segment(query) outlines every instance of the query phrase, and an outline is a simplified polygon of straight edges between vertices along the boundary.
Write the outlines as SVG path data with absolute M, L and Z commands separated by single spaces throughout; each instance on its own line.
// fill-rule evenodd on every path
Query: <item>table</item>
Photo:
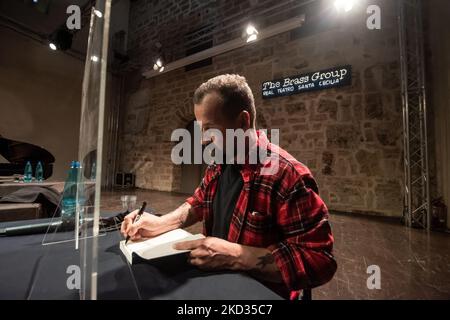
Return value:
M 258 300 L 281 299 L 278 295 L 254 279 L 244 274 L 228 272 L 204 272 L 185 263 L 167 264 L 163 266 L 144 264 L 128 265 L 119 248 L 119 242 L 122 238 L 118 231 L 113 231 L 99 237 L 98 278 L 98 299 L 254 299 Z M 67 274 L 67 268 L 72 265 L 80 265 L 79 252 L 74 251 L 74 242 L 42 246 L 43 234 L 9 237 L 0 237 L 0 299 L 79 299 L 78 290 L 72 290 L 67 287 L 67 280 L 71 274 Z M 21 223 L 17 222 L 1 223 L 0 228 Z
M 57 182 L 59 181 L 51 182 L 45 181 L 43 182 L 30 182 L 26 183 L 22 182 L 14 182 L 0 183 L 0 197 L 4 196 L 20 189 L 21 188 L 33 186 L 40 186 L 49 187 L 53 189 L 57 192 L 61 194 L 63 191 L 65 182 Z
M 49 216 L 48 207 L 44 206 L 39 203 L 32 203 L 15 202 L 11 203 L 0 203 L 0 222 L 9 221 L 44 218 Z M 12 182 L 0 183 L 0 198 L 19 190 L 23 190 L 24 188 L 37 187 L 44 187 L 51 188 L 59 194 L 63 193 L 64 182 L 46 182 L 32 182 L 28 183 L 18 182 Z

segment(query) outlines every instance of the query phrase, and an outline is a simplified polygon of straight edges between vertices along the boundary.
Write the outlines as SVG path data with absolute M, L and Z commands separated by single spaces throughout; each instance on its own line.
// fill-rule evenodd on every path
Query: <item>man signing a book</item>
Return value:
M 223 156 L 228 160 L 209 165 L 199 186 L 191 197 L 177 209 L 161 217 L 145 213 L 137 223 L 133 223 L 137 210 L 126 216 L 121 227 L 121 232 L 135 241 L 144 238 L 153 237 L 174 229 L 187 227 L 202 220 L 205 239 L 176 243 L 175 249 L 190 250 L 189 263 L 202 269 L 211 270 L 233 270 L 247 272 L 286 298 L 296 298 L 302 289 L 316 287 L 329 281 L 335 273 L 337 265 L 332 254 L 333 238 L 328 219 L 327 207 L 319 196 L 317 185 L 309 169 L 280 147 L 269 142 L 267 136 L 255 126 L 256 112 L 253 94 L 244 77 L 226 74 L 215 77 L 202 84 L 194 93 L 194 113 L 203 133 L 209 129 L 216 129 L 222 133 L 223 140 L 220 145 L 226 146 L 226 129 L 241 130 L 256 138 L 246 140 L 243 161 L 230 163 L 229 159 L 240 158 L 238 147 L 233 149 L 223 148 Z M 255 162 L 250 161 L 249 152 L 255 148 L 264 148 L 268 156 Z M 202 135 L 202 144 L 215 143 L 214 135 L 208 138 Z

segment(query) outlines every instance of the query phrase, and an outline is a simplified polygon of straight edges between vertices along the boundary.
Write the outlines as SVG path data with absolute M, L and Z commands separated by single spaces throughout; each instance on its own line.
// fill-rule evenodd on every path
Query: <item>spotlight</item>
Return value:
M 246 42 L 248 43 L 257 40 L 258 31 L 257 30 L 252 24 L 249 24 L 246 29 L 246 35 L 247 37 Z
M 49 46 L 51 50 L 57 50 L 57 46 L 53 43 L 51 43 L 53 42 L 49 43 Z
M 253 25 L 249 24 L 246 29 L 247 36 L 248 34 L 249 36 L 255 33 L 258 33 L 256 29 Z
M 255 34 L 253 34 L 249 36 L 248 37 L 246 41 L 247 43 L 257 40 L 257 35 Z
M 97 56 L 93 55 L 92 57 L 91 55 L 91 60 L 94 62 L 98 62 L 99 58 Z
M 161 58 L 158 58 L 154 64 L 153 66 L 153 70 L 161 72 L 165 71 L 164 70 L 164 66 Z
M 103 15 L 102 12 L 96 9 L 94 9 L 94 13 L 98 18 L 102 18 Z
M 50 49 L 54 50 L 58 49 L 64 51 L 70 49 L 72 44 L 73 34 L 66 29 L 68 28 L 62 27 L 50 36 L 50 43 L 54 45 L 50 45 Z M 56 49 L 53 48 L 55 47 Z
M 343 10 L 346 12 L 348 12 L 353 9 L 354 3 L 356 1 L 352 0 L 335 0 L 334 5 L 336 8 L 336 9 L 340 11 Z

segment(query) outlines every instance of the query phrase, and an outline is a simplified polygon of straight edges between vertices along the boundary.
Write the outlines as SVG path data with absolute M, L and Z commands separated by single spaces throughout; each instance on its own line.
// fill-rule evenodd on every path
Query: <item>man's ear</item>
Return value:
M 243 110 L 240 114 L 239 116 L 238 123 L 241 128 L 245 131 L 249 129 L 251 126 L 250 119 L 250 115 L 248 111 Z

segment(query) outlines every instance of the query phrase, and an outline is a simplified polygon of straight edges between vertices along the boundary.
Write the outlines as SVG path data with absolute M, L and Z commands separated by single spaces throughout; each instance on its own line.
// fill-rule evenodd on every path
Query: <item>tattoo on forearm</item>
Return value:
M 182 228 L 188 227 L 192 225 L 197 222 L 197 220 L 195 216 L 191 211 L 191 208 L 189 204 L 188 203 L 184 203 L 179 209 L 181 210 L 181 212 L 179 216 L 179 221 L 181 229 Z
M 179 222 L 181 227 L 183 227 L 185 225 L 189 211 L 187 209 L 188 206 L 187 203 L 183 203 L 179 208 L 180 212 L 179 217 Z
M 257 266 L 261 269 L 262 269 L 266 266 L 274 263 L 274 258 L 272 254 L 271 253 L 267 253 L 266 255 L 258 257 L 259 262 L 255 265 Z

